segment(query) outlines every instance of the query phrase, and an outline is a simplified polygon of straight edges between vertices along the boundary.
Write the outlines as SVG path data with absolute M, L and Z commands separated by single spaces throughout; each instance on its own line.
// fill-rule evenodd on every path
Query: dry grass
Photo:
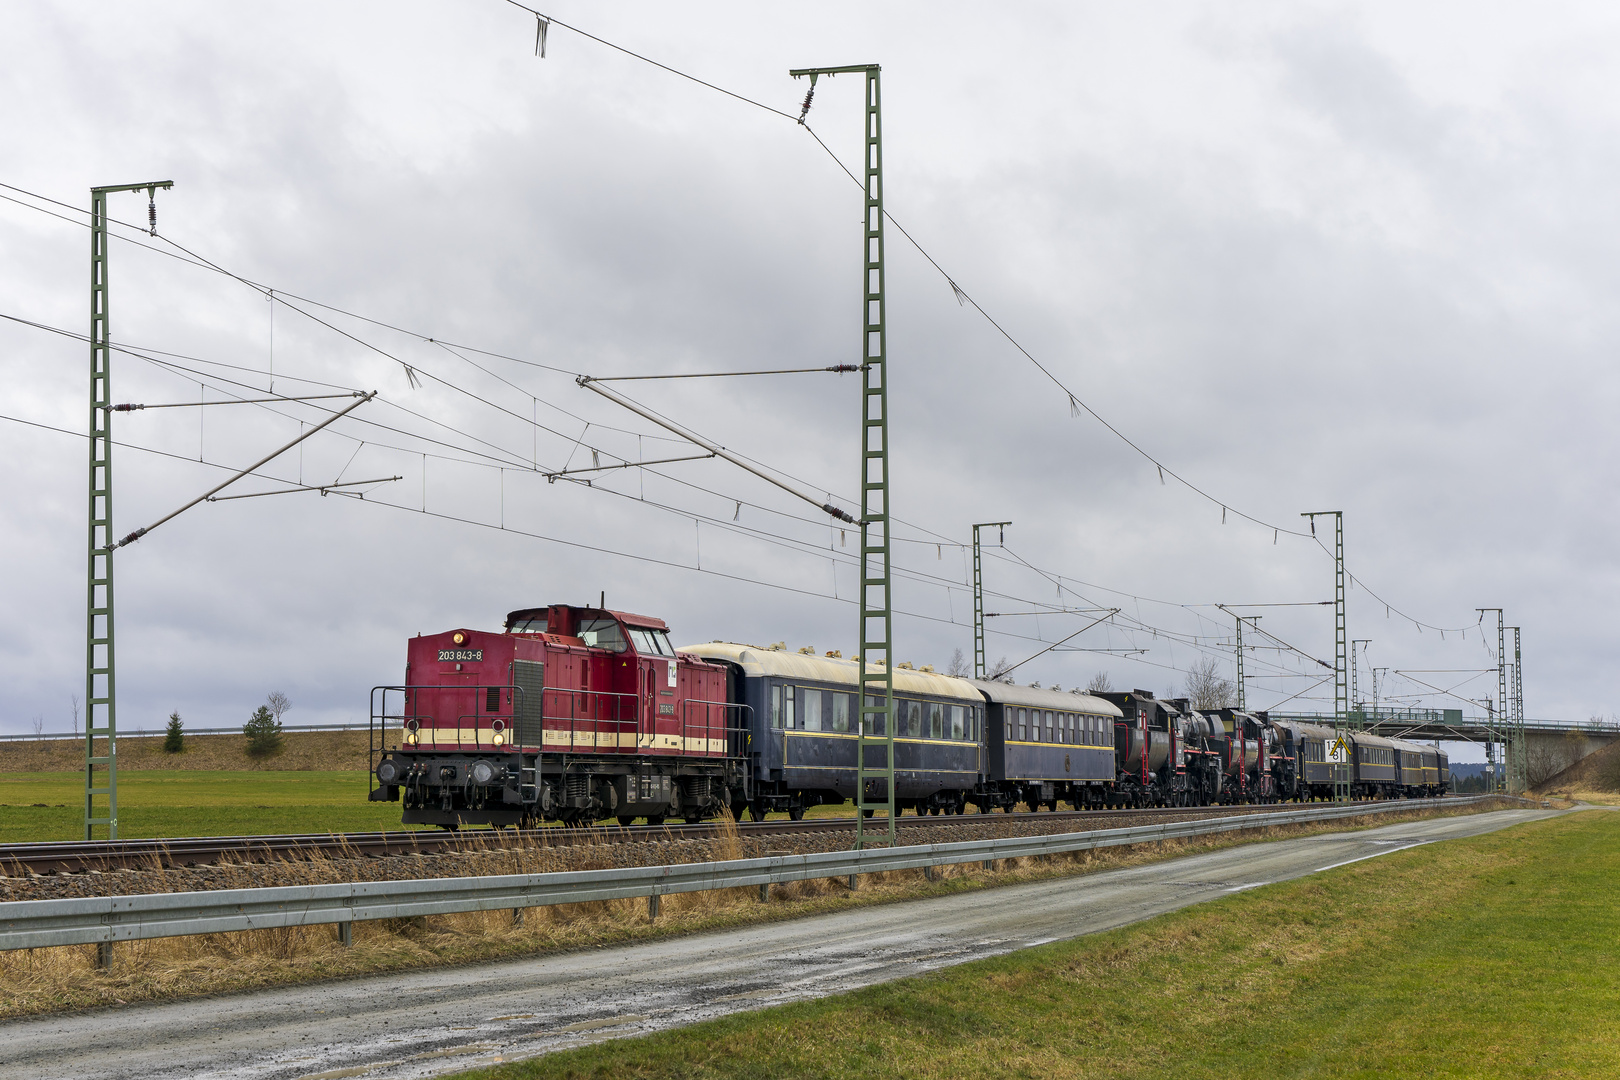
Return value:
M 1620 741 L 1609 745 L 1583 758 L 1542 784 L 1534 793 L 1542 797 L 1554 797 L 1603 805 L 1620 805 Z
M 989 871 L 974 863 L 937 868 L 930 883 L 920 870 L 864 875 L 853 893 L 841 878 L 803 881 L 772 887 L 769 902 L 761 903 L 754 888 L 665 895 L 658 920 L 649 922 L 645 898 L 524 909 L 520 920 L 506 910 L 355 924 L 352 948 L 340 945 L 335 926 L 279 929 L 122 943 L 115 947 L 110 971 L 97 970 L 93 945 L 0 953 L 0 1018 L 141 1001 L 168 1000 L 383 972 L 530 956 L 800 917 L 863 906 L 1114 869 L 1258 841 L 1385 825 L 1439 815 L 1437 810 L 1379 815 L 1373 819 L 1248 831 L 1238 834 L 1078 852 L 1057 856 L 998 861 Z M 535 872 L 536 851 L 492 848 L 487 854 L 487 874 Z M 288 883 L 332 881 L 339 863 L 287 863 Z M 714 843 L 712 859 L 740 858 L 745 851 L 734 824 Z M 574 869 L 613 866 L 613 845 L 604 845 L 593 860 L 570 859 Z M 231 888 L 232 868 L 223 867 L 220 888 Z M 246 869 L 237 868 L 242 883 L 253 880 Z
M 279 770 L 312 771 L 368 770 L 368 732 L 362 731 L 286 732 L 283 752 L 267 759 L 255 759 L 246 754 L 247 740 L 242 734 L 187 735 L 183 754 L 169 754 L 162 751 L 163 736 L 139 737 L 121 734 L 118 741 L 118 767 L 121 772 L 133 770 Z M 0 743 L 0 773 L 45 772 L 81 772 L 84 767 L 84 742 L 77 740 L 43 740 Z M 105 742 L 97 740 L 98 752 L 104 752 Z

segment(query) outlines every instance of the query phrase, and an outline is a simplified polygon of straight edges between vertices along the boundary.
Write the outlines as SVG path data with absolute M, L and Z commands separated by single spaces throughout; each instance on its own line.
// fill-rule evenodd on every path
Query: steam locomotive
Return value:
M 372 689 L 373 801 L 400 801 L 406 824 L 513 826 L 549 821 L 695 822 L 724 813 L 760 819 L 776 810 L 798 820 L 811 806 L 856 800 L 860 713 L 855 659 L 718 641 L 676 650 L 663 620 L 597 607 L 556 605 L 511 611 L 500 633 L 461 629 L 409 640 L 405 683 Z M 1342 765 L 1332 761 L 1333 730 L 1231 709 L 1204 711 L 1139 690 L 1095 695 L 959 678 L 901 663 L 894 671 L 894 799 L 899 809 L 932 814 L 1048 807 L 1192 806 L 1332 798 L 1341 779 L 1356 797 L 1417 797 L 1443 794 L 1450 783 L 1446 755 L 1435 747 L 1346 733 Z M 888 792 L 870 788 L 859 801 L 886 801 Z M 881 715 L 869 733 L 887 735 Z

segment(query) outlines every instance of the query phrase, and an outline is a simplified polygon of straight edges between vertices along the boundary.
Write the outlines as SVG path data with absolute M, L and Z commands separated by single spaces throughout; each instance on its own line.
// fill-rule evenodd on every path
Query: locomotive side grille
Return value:
M 516 659 L 513 663 L 514 700 L 513 709 L 516 746 L 541 746 L 543 738 L 543 709 L 544 663 Z
M 497 686 L 491 686 L 486 689 L 486 696 L 485 711 L 492 713 L 498 712 L 500 708 L 500 702 L 501 688 Z

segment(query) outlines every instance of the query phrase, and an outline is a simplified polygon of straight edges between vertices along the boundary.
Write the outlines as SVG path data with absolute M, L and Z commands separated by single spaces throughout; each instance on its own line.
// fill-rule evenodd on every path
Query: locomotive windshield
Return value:
M 628 645 L 621 628 L 616 619 L 588 618 L 581 621 L 578 636 L 587 646 L 606 649 L 616 653 L 625 651 Z
M 548 629 L 547 614 L 543 612 L 537 616 L 518 618 L 509 623 L 508 632 L 513 633 L 546 633 Z
M 675 657 L 675 652 L 669 643 L 667 631 L 630 627 L 629 632 L 631 640 L 639 654 L 646 656 L 656 656 Z

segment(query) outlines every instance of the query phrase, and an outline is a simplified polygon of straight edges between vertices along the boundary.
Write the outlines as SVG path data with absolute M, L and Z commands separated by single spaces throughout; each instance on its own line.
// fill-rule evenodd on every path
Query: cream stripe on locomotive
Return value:
M 543 733 L 543 746 L 547 748 L 560 747 L 607 749 L 626 749 L 683 750 L 683 739 L 675 735 L 638 735 L 633 733 L 591 732 L 570 732 L 546 728 Z M 450 729 L 422 728 L 420 734 L 423 747 L 450 745 L 500 750 L 492 741 L 493 732 L 488 729 L 454 731 Z M 684 750 L 691 752 L 725 753 L 726 740 L 688 737 L 684 741 Z

